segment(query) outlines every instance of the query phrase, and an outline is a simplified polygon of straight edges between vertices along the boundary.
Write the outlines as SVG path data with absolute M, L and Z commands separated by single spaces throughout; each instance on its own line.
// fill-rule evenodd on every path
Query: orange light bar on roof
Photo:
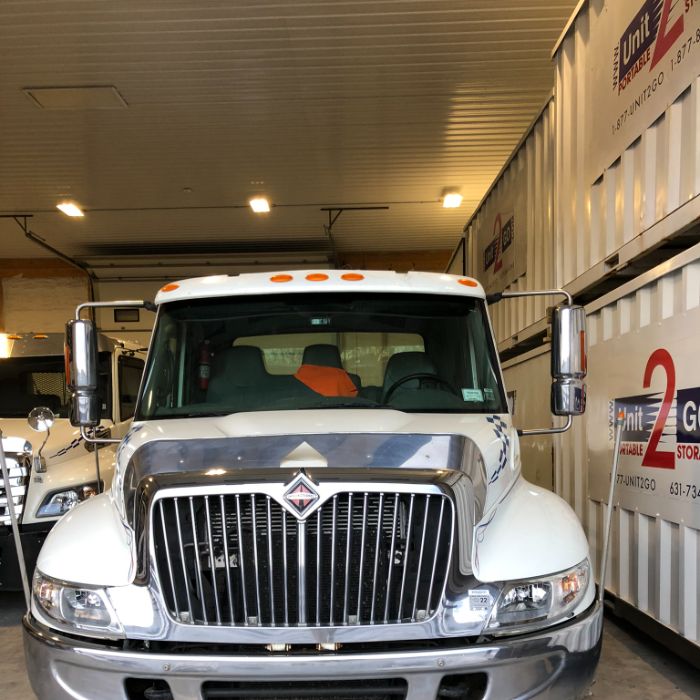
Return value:
M 467 278 L 462 278 L 458 280 L 458 283 L 464 286 L 471 287 L 477 287 L 478 283 L 474 280 Z
M 306 276 L 306 280 L 309 281 L 316 282 L 325 281 L 329 279 L 328 275 L 323 273 L 312 273 Z
M 364 280 L 364 275 L 357 273 L 346 273 L 341 276 L 341 280 L 348 281 L 359 281 Z
M 270 281 L 274 283 L 282 283 L 289 282 L 293 280 L 293 276 L 286 274 L 278 274 L 270 277 Z
M 179 289 L 179 285 L 175 283 L 169 283 L 165 285 L 160 289 L 160 292 L 170 292 Z

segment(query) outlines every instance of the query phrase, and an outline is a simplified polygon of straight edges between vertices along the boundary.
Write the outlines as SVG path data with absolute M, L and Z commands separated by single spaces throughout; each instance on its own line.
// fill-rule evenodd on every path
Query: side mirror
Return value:
M 28 424 L 35 432 L 49 432 L 55 420 L 55 416 L 52 410 L 47 407 L 37 407 L 32 409 L 28 415 Z
M 552 386 L 551 393 L 551 412 L 558 416 L 577 416 L 585 413 L 586 397 L 586 386 L 584 380 L 587 373 L 587 341 L 585 308 L 577 305 L 561 305 L 554 308 L 552 320 L 552 340 L 551 363 Z
M 98 378 L 96 336 L 94 324 L 88 320 L 79 320 L 75 319 L 68 322 L 66 326 L 66 341 L 65 345 L 66 377 L 68 388 L 71 393 L 71 412 L 70 421 L 73 426 L 88 427 L 96 427 L 100 422 L 101 413 L 98 392 Z
M 35 472 L 42 473 L 46 471 L 46 464 L 42 456 L 42 452 L 50 436 L 50 429 L 55 421 L 55 416 L 52 410 L 47 407 L 36 407 L 29 412 L 28 417 L 29 427 L 37 432 L 46 432 L 46 436 L 41 446 L 32 459 L 32 467 Z

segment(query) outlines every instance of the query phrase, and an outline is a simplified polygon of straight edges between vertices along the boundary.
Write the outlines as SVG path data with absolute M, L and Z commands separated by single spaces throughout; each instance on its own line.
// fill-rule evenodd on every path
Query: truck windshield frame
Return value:
M 468 296 L 375 292 L 349 293 L 305 293 L 184 299 L 160 305 L 134 419 L 147 420 L 216 416 L 244 412 L 349 408 L 390 409 L 415 413 L 507 413 L 507 404 L 491 329 L 483 300 Z

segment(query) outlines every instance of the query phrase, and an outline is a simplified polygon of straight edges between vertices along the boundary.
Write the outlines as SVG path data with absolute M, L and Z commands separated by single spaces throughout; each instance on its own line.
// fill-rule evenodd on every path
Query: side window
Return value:
M 119 398 L 120 416 L 120 420 L 126 420 L 134 416 L 137 397 L 144 366 L 144 361 L 138 358 L 123 355 L 119 355 L 118 362 Z

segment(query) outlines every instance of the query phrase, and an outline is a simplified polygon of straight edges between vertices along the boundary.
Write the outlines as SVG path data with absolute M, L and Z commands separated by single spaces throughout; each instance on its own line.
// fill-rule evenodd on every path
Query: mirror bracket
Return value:
M 97 428 L 93 429 L 92 434 L 93 435 L 89 435 L 85 426 L 80 426 L 80 434 L 83 439 L 86 443 L 91 444 L 116 444 L 121 442 L 122 440 L 118 438 L 102 438 L 96 437 Z
M 486 302 L 490 305 L 507 298 L 541 296 L 561 296 L 566 300 L 564 305 L 547 310 L 548 330 L 549 339 L 552 344 L 552 384 L 551 411 L 553 415 L 566 417 L 564 424 L 557 427 L 516 430 L 519 436 L 528 436 L 565 433 L 573 424 L 573 415 L 581 415 L 585 409 L 585 395 L 586 355 L 585 312 L 583 307 L 574 305 L 572 294 L 563 289 L 550 289 L 529 291 L 504 291 L 487 295 Z M 575 335 L 568 338 L 562 328 Z M 575 334 L 576 328 L 580 329 L 579 335 Z M 574 348 L 575 343 L 579 348 Z

